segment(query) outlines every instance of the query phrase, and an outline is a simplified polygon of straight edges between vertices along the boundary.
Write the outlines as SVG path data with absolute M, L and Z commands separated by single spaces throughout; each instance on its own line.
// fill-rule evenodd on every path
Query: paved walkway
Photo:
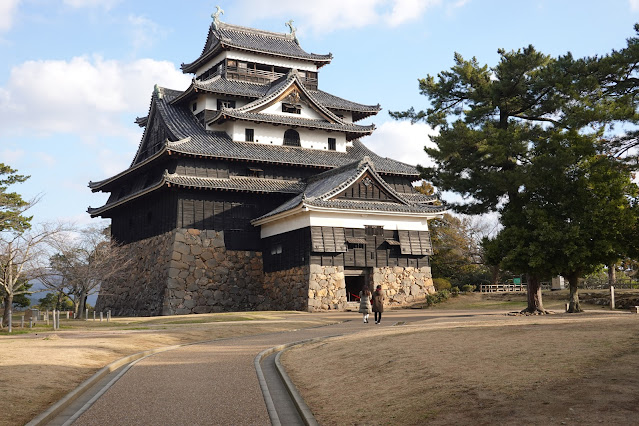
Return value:
M 336 321 L 347 321 L 338 324 L 295 331 L 235 338 L 187 346 L 154 355 L 139 361 L 124 374 L 86 411 L 72 424 L 77 425 L 239 425 L 269 425 L 270 420 L 254 367 L 254 358 L 263 350 L 274 346 L 312 338 L 361 332 L 376 327 L 387 327 L 397 323 L 441 319 L 456 319 L 489 313 L 449 312 L 438 312 L 418 310 L 402 310 L 385 312 L 382 324 L 376 326 L 371 318 L 371 323 L 363 324 L 360 314 L 348 312 L 320 314 Z

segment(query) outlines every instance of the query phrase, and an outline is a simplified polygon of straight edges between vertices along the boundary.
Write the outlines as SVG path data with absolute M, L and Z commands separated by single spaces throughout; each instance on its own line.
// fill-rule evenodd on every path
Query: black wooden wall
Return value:
M 345 251 L 310 251 L 316 246 L 312 241 L 318 234 L 314 227 L 307 227 L 263 239 L 262 247 L 265 271 L 269 272 L 288 269 L 310 263 L 325 266 L 364 267 L 385 267 L 390 266 L 413 267 L 417 268 L 429 265 L 429 255 L 423 255 L 401 254 L 400 245 L 390 244 L 387 240 L 399 243 L 398 231 L 388 230 L 368 232 L 366 229 L 336 228 L 343 232 L 347 246 Z M 343 250 L 340 242 L 325 240 L 327 250 Z M 334 239 L 335 232 L 324 232 L 320 231 L 324 238 L 332 234 Z M 362 242 L 348 242 L 349 240 Z M 281 245 L 281 252 L 277 249 Z

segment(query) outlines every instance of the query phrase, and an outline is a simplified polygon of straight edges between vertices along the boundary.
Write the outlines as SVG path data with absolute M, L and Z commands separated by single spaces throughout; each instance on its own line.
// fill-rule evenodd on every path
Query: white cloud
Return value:
M 46 134 L 59 133 L 75 133 L 88 142 L 97 135 L 115 135 L 131 138 L 131 127 L 121 122 L 122 114 L 146 115 L 154 84 L 177 89 L 185 89 L 190 79 L 169 62 L 141 59 L 130 62 L 106 60 L 98 56 L 73 58 L 69 61 L 51 60 L 28 61 L 12 69 L 6 86 L 0 89 L 0 133 L 38 132 Z
M 127 19 L 131 27 L 132 41 L 133 47 L 137 50 L 141 48 L 148 48 L 152 46 L 153 42 L 159 38 L 163 38 L 166 33 L 157 23 L 143 16 L 133 15 L 129 15 Z
M 441 4 L 443 0 L 324 0 L 320 2 L 303 2 L 296 0 L 279 0 L 267 2 L 260 0 L 240 0 L 233 5 L 242 11 L 242 15 L 249 21 L 261 18 L 282 18 L 283 22 L 292 17 L 305 27 L 316 33 L 324 33 L 343 28 L 359 28 L 374 25 L 384 27 L 395 27 L 409 21 L 419 19 L 425 12 L 427 8 Z
M 639 11 L 639 0 L 629 0 L 629 4 L 632 11 Z
M 106 10 L 109 10 L 122 0 L 64 0 L 63 3 L 69 6 L 76 8 L 91 8 L 100 7 Z
M 11 29 L 13 25 L 14 19 L 18 9 L 21 0 L 2 0 L 0 3 L 0 32 L 5 32 Z
M 0 152 L 0 156 L 1 160 L 0 161 L 6 164 L 10 164 L 15 163 L 19 160 L 23 158 L 25 154 L 24 150 L 17 150 L 6 149 Z
M 429 166 L 433 164 L 432 160 L 424 151 L 424 145 L 434 146 L 430 140 L 430 136 L 437 134 L 427 124 L 423 123 L 412 124 L 407 121 L 387 121 L 377 128 L 372 135 L 362 140 L 366 146 L 379 155 L 390 158 L 413 165 Z

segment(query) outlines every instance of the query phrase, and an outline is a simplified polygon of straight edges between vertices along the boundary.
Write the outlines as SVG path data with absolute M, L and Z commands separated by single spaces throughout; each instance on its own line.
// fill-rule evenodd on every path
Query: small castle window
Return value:
M 218 99 L 217 102 L 217 109 L 220 110 L 224 108 L 235 108 L 236 104 L 235 100 L 230 100 Z
M 301 146 L 299 133 L 296 130 L 292 129 L 288 129 L 284 134 L 284 145 L 289 146 L 297 146 L 297 147 Z
M 192 105 L 192 111 L 196 111 L 197 107 L 197 102 L 194 102 Z
M 336 138 L 328 138 L 328 149 L 331 150 L 335 151 L 336 149 Z
M 287 113 L 301 114 L 301 106 L 287 103 L 282 103 L 282 112 Z
M 254 129 L 245 128 L 245 141 L 248 142 L 253 142 L 254 140 Z
M 282 253 L 282 244 L 276 244 L 271 247 L 271 255 L 277 255 Z

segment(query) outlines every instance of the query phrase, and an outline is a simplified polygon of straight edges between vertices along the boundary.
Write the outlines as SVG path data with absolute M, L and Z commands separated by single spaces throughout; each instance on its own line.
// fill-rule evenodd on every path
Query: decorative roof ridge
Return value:
M 210 177 L 198 176 L 193 176 L 185 174 L 177 173 L 170 173 L 165 170 L 165 178 L 171 178 L 178 177 L 193 178 L 210 181 L 231 181 L 235 180 L 239 181 L 246 180 L 255 180 L 271 182 L 284 183 L 300 183 L 300 180 L 286 179 L 279 179 L 259 177 L 247 176 L 230 176 L 227 178 Z
M 171 141 L 167 139 L 165 140 L 165 144 L 167 147 L 168 148 L 174 147 L 190 142 L 192 138 L 189 136 L 187 137 L 176 141 Z
M 334 122 L 343 125 L 350 125 L 359 126 L 352 123 L 347 123 L 321 104 L 305 86 L 302 81 L 299 72 L 295 69 L 291 69 L 287 74 L 285 80 L 281 80 L 283 77 L 273 82 L 270 89 L 265 96 L 238 108 L 228 108 L 231 110 L 239 112 L 248 112 L 251 110 L 267 104 L 288 89 L 293 83 L 297 83 L 297 86 L 302 92 L 318 110 Z M 372 130 L 376 129 L 373 123 L 372 127 L 368 126 L 360 126 L 369 128 Z
M 368 105 L 362 104 L 358 102 L 352 101 L 325 91 L 324 90 L 316 89 L 317 90 L 308 89 L 310 92 L 323 93 L 331 96 L 338 99 L 355 104 L 360 105 L 366 108 L 362 108 L 361 111 L 366 112 L 378 112 L 382 109 L 380 104 L 378 103 L 375 105 Z M 334 108 L 338 109 L 337 107 Z M 365 109 L 368 108 L 370 109 Z
M 290 40 L 295 40 L 294 33 L 288 33 L 271 31 L 231 24 L 223 22 L 219 22 L 214 30 L 218 31 L 221 29 L 232 31 L 244 32 L 248 33 L 257 34 L 270 37 L 283 39 Z
M 149 110 L 146 119 L 146 124 L 144 128 L 144 131 L 133 159 L 129 166 L 130 169 L 134 166 L 136 161 L 141 153 L 141 151 L 148 134 L 148 123 L 155 118 L 156 100 L 161 99 L 159 96 L 160 90 L 159 86 L 155 83 L 149 106 Z

